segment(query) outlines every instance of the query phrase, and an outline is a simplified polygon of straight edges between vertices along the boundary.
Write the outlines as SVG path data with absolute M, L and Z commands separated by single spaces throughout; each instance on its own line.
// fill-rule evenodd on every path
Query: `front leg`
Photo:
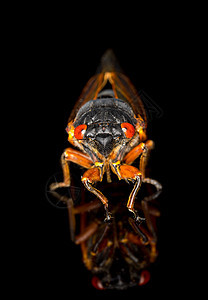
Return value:
M 50 185 L 50 190 L 52 191 L 62 187 L 69 187 L 70 185 L 70 175 L 69 162 L 72 162 L 77 164 L 85 168 L 91 168 L 93 165 L 93 163 L 88 155 L 77 150 L 70 148 L 66 148 L 61 157 L 61 162 L 63 173 L 63 182 L 55 182 Z
M 136 221 L 144 221 L 145 219 L 139 216 L 134 208 L 135 198 L 140 188 L 142 181 L 142 174 L 136 167 L 128 165 L 120 165 L 120 163 L 119 161 L 115 163 L 112 163 L 111 167 L 113 172 L 116 173 L 119 179 L 129 180 L 134 182 L 134 186 L 133 189 L 130 194 L 128 199 L 127 206 L 128 210 L 132 212 Z
M 154 143 L 152 140 L 148 140 L 144 143 L 141 143 L 135 147 L 128 153 L 126 155 L 123 160 L 125 163 L 130 165 L 141 155 L 140 159 L 140 163 L 139 168 L 143 176 L 144 179 L 145 177 L 145 170 L 147 162 L 149 155 L 150 149 L 151 151 L 154 147 Z
M 156 198 L 158 196 L 162 189 L 162 185 L 156 180 L 149 178 L 148 179 L 145 175 L 145 171 L 149 155 L 150 149 L 151 151 L 154 147 L 154 143 L 152 140 L 148 140 L 144 143 L 141 143 L 135 147 L 125 156 L 123 160 L 126 164 L 130 164 L 130 165 L 141 155 L 140 159 L 139 168 L 142 174 L 142 181 L 150 184 L 154 185 L 157 191 L 158 192 L 154 194 L 154 198 Z M 153 196 L 149 196 L 150 199 L 153 200 Z
M 94 167 L 88 170 L 83 174 L 82 181 L 84 185 L 90 192 L 94 194 L 100 199 L 104 206 L 106 212 L 106 216 L 105 221 L 110 221 L 111 217 L 111 215 L 108 210 L 108 200 L 99 190 L 94 187 L 93 186 L 94 183 L 100 181 L 102 181 L 103 173 L 103 164 L 101 163 L 97 163 L 97 166 L 98 167 Z M 100 165 L 99 167 L 98 164 Z

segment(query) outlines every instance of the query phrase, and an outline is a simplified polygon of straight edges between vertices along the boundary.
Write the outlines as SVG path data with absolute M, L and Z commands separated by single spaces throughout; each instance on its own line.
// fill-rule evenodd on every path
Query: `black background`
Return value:
M 19 124 L 25 133 L 23 137 L 25 147 L 23 153 L 24 157 L 20 162 L 20 167 L 26 164 L 25 179 L 22 188 L 23 192 L 21 204 L 21 210 L 24 216 L 21 220 L 21 228 L 18 232 L 16 246 L 18 250 L 17 261 L 19 266 L 16 270 L 18 274 L 22 267 L 20 290 L 24 291 L 24 285 L 29 286 L 29 293 L 50 296 L 57 292 L 61 300 L 64 294 L 68 297 L 80 297 L 84 291 L 87 297 L 126 296 L 146 297 L 151 294 L 170 296 L 184 286 L 187 271 L 184 265 L 187 245 L 184 239 L 185 229 L 180 224 L 181 213 L 180 179 L 178 156 L 182 127 L 181 109 L 184 87 L 183 75 L 186 64 L 186 42 L 183 37 L 187 27 L 178 28 L 174 20 L 181 17 L 177 10 L 172 13 L 156 15 L 148 10 L 141 20 L 142 12 L 134 13 L 134 7 L 127 7 L 130 9 L 122 15 L 111 15 L 109 10 L 106 16 L 92 15 L 80 16 L 71 20 L 74 10 L 70 10 L 70 17 L 54 12 L 50 14 L 47 10 L 32 17 L 32 23 L 29 14 L 22 22 L 20 30 L 14 30 L 16 52 L 14 61 L 17 63 L 16 76 L 21 67 L 20 85 L 16 88 L 23 101 L 24 117 Z M 50 204 L 46 196 L 47 182 L 55 174 L 61 171 L 59 160 L 62 152 L 68 145 L 65 129 L 70 112 L 89 78 L 95 73 L 101 56 L 108 47 L 113 49 L 123 69 L 138 90 L 143 90 L 162 111 L 160 118 L 153 118 L 149 125 L 149 138 L 154 140 L 156 145 L 152 160 L 152 176 L 163 184 L 164 189 L 160 199 L 161 206 L 159 255 L 149 284 L 141 288 L 124 291 L 97 291 L 90 284 L 90 275 L 82 263 L 80 249 L 70 242 L 67 211 L 56 208 Z

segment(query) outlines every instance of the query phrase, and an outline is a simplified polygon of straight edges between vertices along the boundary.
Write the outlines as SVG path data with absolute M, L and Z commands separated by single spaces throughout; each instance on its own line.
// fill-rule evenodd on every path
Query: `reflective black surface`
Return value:
M 28 112 L 29 117 L 26 123 L 30 131 L 26 133 L 27 146 L 24 151 L 31 152 L 30 172 L 24 175 L 29 178 L 29 190 L 23 205 L 28 222 L 24 222 L 23 228 L 25 245 L 22 251 L 27 267 L 26 276 L 32 286 L 31 290 L 50 292 L 68 293 L 68 297 L 80 296 L 84 291 L 88 297 L 95 297 L 119 296 L 144 298 L 151 293 L 160 292 L 154 296 L 164 294 L 168 297 L 178 285 L 183 284 L 185 273 L 180 271 L 181 263 L 179 259 L 182 247 L 181 236 L 177 222 L 177 216 L 180 212 L 180 195 L 175 196 L 174 191 L 177 184 L 176 174 L 174 170 L 177 166 L 174 156 L 176 150 L 173 138 L 176 134 L 174 126 L 176 121 L 173 111 L 180 111 L 180 107 L 176 104 L 178 95 L 177 88 L 178 84 L 177 77 L 172 75 L 175 69 L 174 54 L 171 49 L 172 43 L 169 38 L 169 44 L 165 43 L 166 34 L 160 34 L 157 40 L 154 35 L 140 41 L 139 46 L 132 42 L 127 45 L 104 41 L 95 43 L 97 47 L 77 47 L 75 42 L 63 42 L 68 33 L 62 34 L 50 32 L 46 35 L 41 34 L 32 52 L 33 59 L 29 59 L 29 67 L 32 71 L 30 83 L 27 87 L 28 101 L 25 108 Z M 56 208 L 47 200 L 46 192 L 48 179 L 61 170 L 59 161 L 62 151 L 69 146 L 65 129 L 72 108 L 86 82 L 95 72 L 101 56 L 108 47 L 113 48 L 123 69 L 138 90 L 142 90 L 160 107 L 163 112 L 159 119 L 153 117 L 148 126 L 148 137 L 155 141 L 155 148 L 151 155 L 151 175 L 162 183 L 163 191 L 160 197 L 161 205 L 161 216 L 159 224 L 159 257 L 152 271 L 151 281 L 144 287 L 134 287 L 126 291 L 96 291 L 91 284 L 91 277 L 82 262 L 79 248 L 70 241 L 67 211 Z M 114 276 L 118 284 L 127 273 L 123 271 L 121 278 Z M 114 268 L 119 262 L 119 258 L 115 263 Z M 139 29 L 137 34 L 139 38 Z

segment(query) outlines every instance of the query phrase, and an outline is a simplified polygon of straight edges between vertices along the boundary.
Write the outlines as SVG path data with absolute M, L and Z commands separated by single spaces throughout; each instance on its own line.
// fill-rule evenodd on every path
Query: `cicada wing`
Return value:
M 144 121 L 146 128 L 147 123 L 147 119 L 144 106 L 139 96 L 137 91 L 131 82 L 126 75 L 124 75 L 114 54 L 112 50 L 108 49 L 101 58 L 101 62 L 99 68 L 99 73 L 94 76 L 88 81 L 81 94 L 70 116 L 69 121 L 74 119 L 78 111 L 84 104 L 90 100 L 96 100 L 98 95 L 102 90 L 108 82 L 110 83 L 114 92 L 114 97 L 125 101 L 130 104 L 137 118 L 139 115 Z
M 115 91 L 116 96 L 120 99 L 124 100 L 130 104 L 132 108 L 136 115 L 140 115 L 144 121 L 146 126 L 147 120 L 147 118 L 144 106 L 142 101 L 138 94 L 137 90 L 135 88 L 120 66 L 118 61 L 112 49 L 108 49 L 103 55 L 101 59 L 100 65 L 98 69 L 99 73 L 109 73 L 108 77 Z M 106 77 L 105 75 L 104 78 Z
M 147 118 L 146 113 L 143 102 L 142 101 L 136 89 L 131 82 L 127 76 L 122 73 L 117 72 L 112 74 L 112 83 L 115 87 L 116 92 L 118 98 L 123 100 L 129 103 L 131 106 L 136 115 L 142 117 L 143 120 L 145 124 L 145 127 L 147 127 Z
M 69 120 L 70 121 L 74 119 L 79 109 L 88 101 L 96 98 L 98 94 L 106 84 L 108 80 L 106 73 L 117 72 L 122 72 L 122 71 L 118 62 L 112 50 L 113 49 L 108 49 L 103 55 L 101 58 L 100 64 L 95 75 L 91 78 L 89 80 L 85 86 L 79 98 L 76 103 L 74 108 L 71 113 Z
M 89 79 L 89 80 L 85 86 L 80 96 L 75 105 L 75 106 L 70 115 L 69 120 L 70 121 L 74 119 L 78 111 L 84 104 L 90 100 L 95 99 L 99 92 L 102 88 L 103 85 L 104 87 L 104 73 L 100 73 L 100 74 L 95 75 Z
M 124 73 L 112 49 L 108 49 L 103 55 L 101 58 L 99 68 L 98 66 L 96 74 L 97 73 L 116 72 Z

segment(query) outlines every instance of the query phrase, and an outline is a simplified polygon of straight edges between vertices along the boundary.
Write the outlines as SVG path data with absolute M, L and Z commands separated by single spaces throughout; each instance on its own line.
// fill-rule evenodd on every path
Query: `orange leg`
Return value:
M 132 164 L 136 158 L 138 158 L 141 154 L 140 163 L 140 170 L 142 174 L 142 182 L 144 182 L 155 186 L 156 190 L 156 192 L 151 195 L 147 196 L 141 201 L 142 209 L 144 213 L 147 225 L 151 233 L 152 238 L 149 238 L 152 250 L 152 257 L 153 261 L 156 255 L 156 246 L 157 238 L 151 218 L 150 213 L 151 215 L 151 213 L 148 207 L 148 202 L 152 201 L 158 197 L 162 189 L 162 185 L 157 181 L 153 179 L 149 178 L 145 178 L 145 170 L 148 158 L 149 152 L 150 150 L 154 148 L 154 142 L 150 140 L 149 140 L 144 143 L 141 143 L 130 151 L 124 158 L 125 163 Z
M 132 164 L 135 160 L 137 158 L 141 155 L 145 148 L 145 143 L 141 142 L 138 146 L 134 147 L 131 151 L 127 153 L 123 160 L 126 164 Z
M 154 147 L 154 143 L 152 140 L 148 140 L 144 143 L 141 143 L 137 146 L 132 149 L 124 158 L 124 162 L 131 165 L 137 158 L 141 155 L 139 168 L 143 176 L 144 179 L 145 175 L 145 170 L 147 162 L 149 151 L 153 149 Z
M 143 221 L 144 219 L 139 216 L 134 208 L 134 206 L 135 198 L 140 188 L 142 181 L 142 174 L 136 167 L 128 165 L 120 165 L 120 163 L 118 162 L 116 163 L 112 163 L 111 168 L 112 166 L 112 171 L 117 174 L 118 178 L 121 179 L 133 181 L 135 182 L 134 185 L 133 189 L 130 194 L 127 204 L 127 206 L 128 210 L 132 212 L 136 221 Z
M 108 211 L 108 200 L 100 191 L 93 187 L 93 185 L 95 182 L 102 181 L 103 173 L 102 166 L 98 166 L 88 170 L 83 174 L 82 181 L 85 187 L 92 193 L 96 195 L 96 197 L 100 199 L 103 204 L 106 211 L 106 217 L 105 221 L 109 221 L 111 219 L 111 215 L 110 214 Z
M 69 162 L 72 162 L 77 164 L 85 168 L 89 168 L 92 167 L 93 163 L 88 155 L 81 152 L 77 150 L 71 148 L 67 148 L 63 153 L 61 157 L 61 163 L 63 171 L 63 175 L 64 179 L 63 182 L 56 182 L 51 184 L 50 186 L 50 190 L 54 190 L 60 187 L 69 187 L 70 185 L 70 175 Z
M 154 143 L 152 140 L 148 140 L 144 143 L 141 143 L 130 151 L 124 158 L 123 161 L 127 164 L 131 164 L 141 155 L 139 167 L 140 172 L 141 170 L 142 176 L 142 182 L 145 182 L 154 185 L 157 191 L 158 192 L 162 190 L 162 185 L 157 181 L 153 179 L 145 177 L 145 171 L 149 155 L 150 149 L 151 151 L 154 147 Z M 153 199 L 151 195 L 151 200 Z

